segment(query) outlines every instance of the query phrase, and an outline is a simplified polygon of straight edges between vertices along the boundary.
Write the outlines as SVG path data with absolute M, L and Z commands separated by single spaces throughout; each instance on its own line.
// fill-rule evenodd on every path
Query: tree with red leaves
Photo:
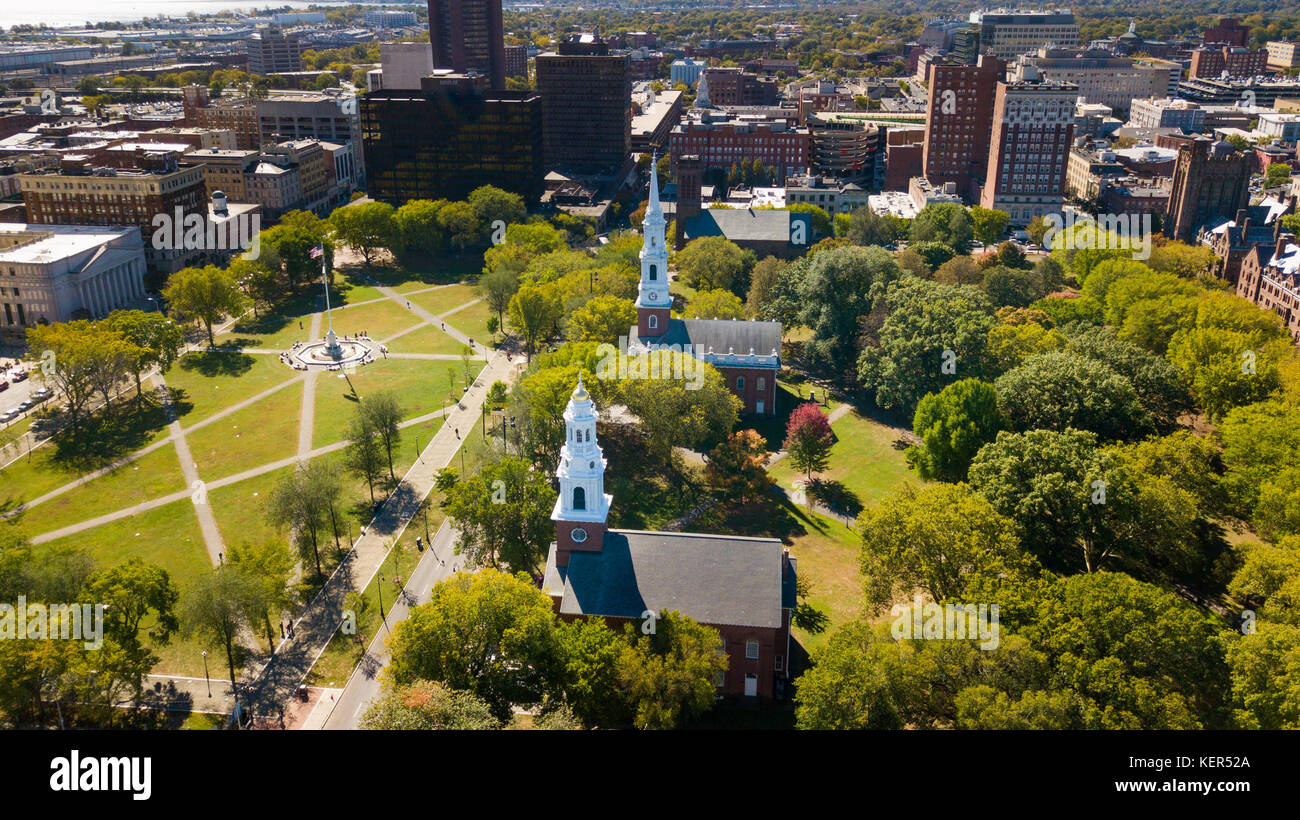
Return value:
M 833 443 L 833 435 L 828 418 L 815 403 L 807 402 L 799 406 L 791 413 L 787 425 L 787 434 L 783 445 L 794 467 L 805 471 L 806 477 L 811 481 L 811 471 L 824 471 L 828 462 L 830 449 Z

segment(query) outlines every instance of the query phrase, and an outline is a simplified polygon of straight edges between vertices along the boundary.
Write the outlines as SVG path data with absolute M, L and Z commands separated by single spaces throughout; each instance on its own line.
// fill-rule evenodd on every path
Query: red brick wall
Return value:
M 765 402 L 763 415 L 770 416 L 776 414 L 776 370 L 764 368 L 750 368 L 718 367 L 729 388 L 744 404 L 744 412 L 750 414 L 757 413 L 757 401 L 761 400 Z M 740 376 L 744 378 L 744 388 L 737 389 L 737 380 Z M 760 391 L 757 384 L 760 378 L 764 380 L 764 388 Z
M 638 337 L 642 339 L 658 337 L 667 331 L 671 311 L 667 308 L 638 308 Z M 649 318 L 652 314 L 657 317 L 657 328 L 649 328 Z
M 598 552 L 602 550 L 605 525 L 601 523 L 557 521 L 557 543 L 556 566 L 567 566 L 570 551 Z M 588 538 L 580 544 L 573 541 L 570 534 L 574 528 L 579 526 L 586 530 Z

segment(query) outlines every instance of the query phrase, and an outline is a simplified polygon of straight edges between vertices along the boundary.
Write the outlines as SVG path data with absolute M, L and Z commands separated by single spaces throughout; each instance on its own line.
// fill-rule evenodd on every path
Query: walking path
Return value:
M 507 361 L 506 356 L 498 353 L 480 373 L 459 404 L 452 409 L 444 423 L 356 541 L 353 547 L 294 625 L 294 637 L 283 641 L 259 678 L 247 688 L 246 701 L 255 715 L 276 715 L 296 689 L 338 629 L 348 593 L 365 589 L 431 489 L 437 473 L 448 465 L 464 440 L 460 430 L 467 434 L 477 424 L 488 387 L 496 381 L 512 382 L 524 364 L 523 360 Z
M 319 369 L 313 368 L 306 373 L 300 415 L 299 435 L 297 452 L 300 459 L 310 452 L 314 428 L 314 417 L 316 388 Z M 321 322 L 321 313 L 313 313 L 308 337 L 309 341 L 319 338 Z
M 169 422 L 168 426 L 185 479 L 199 522 L 205 545 L 214 566 L 220 564 L 226 548 L 207 498 L 207 489 L 200 477 L 185 435 L 177 418 L 164 378 L 160 373 L 154 377 L 158 393 Z

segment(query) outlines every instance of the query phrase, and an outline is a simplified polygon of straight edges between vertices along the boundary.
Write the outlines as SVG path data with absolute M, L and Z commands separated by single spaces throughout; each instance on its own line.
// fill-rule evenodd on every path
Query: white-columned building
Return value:
M 7 340 L 21 342 L 27 328 L 46 323 L 104 317 L 113 310 L 132 306 L 145 295 L 144 276 L 146 267 L 143 241 L 138 227 L 34 225 L 16 223 L 0 225 L 0 328 Z

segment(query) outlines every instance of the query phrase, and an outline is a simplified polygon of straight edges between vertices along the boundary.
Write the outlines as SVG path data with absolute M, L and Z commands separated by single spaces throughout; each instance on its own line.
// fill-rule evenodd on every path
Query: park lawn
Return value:
M 491 344 L 491 335 L 488 331 L 487 324 L 488 318 L 496 315 L 487 302 L 481 300 L 454 312 L 444 318 L 447 324 L 467 335 L 470 339 L 479 344 Z
M 182 426 L 189 427 L 223 409 L 275 386 L 289 381 L 299 375 L 273 355 L 210 351 L 188 353 L 168 371 L 165 378 L 169 387 L 182 389 L 185 393 L 179 397 L 179 416 Z
M 217 335 L 216 340 L 217 346 L 236 345 L 243 347 L 287 350 L 297 341 L 308 341 L 313 312 L 300 315 L 272 317 L 263 317 L 254 321 L 250 315 L 234 329 Z M 321 336 L 325 332 L 322 324 Z
M 447 334 L 434 325 L 425 325 L 411 332 L 385 343 L 391 353 L 415 353 L 459 356 L 466 345 Z
M 436 315 L 440 315 L 456 309 L 478 298 L 477 288 L 471 284 L 460 283 L 412 294 L 409 298 L 411 302 Z
M 372 339 L 381 340 L 422 323 L 421 319 L 410 311 L 390 300 L 386 300 L 333 311 L 333 327 L 338 336 L 351 336 L 360 334 L 364 331 Z M 328 327 L 328 323 L 322 325 L 322 336 L 326 333 Z
M 34 535 L 59 529 L 66 526 L 139 503 L 180 491 L 187 487 L 174 445 L 170 443 L 108 473 L 34 507 L 22 516 L 27 529 Z
M 371 392 L 385 390 L 393 392 L 404 410 L 403 420 L 423 415 L 448 405 L 461 395 L 466 384 L 463 362 L 396 359 L 382 359 L 360 367 L 352 374 L 324 373 L 319 376 L 316 388 L 315 427 L 312 447 L 319 447 L 344 439 L 357 404 L 357 396 L 363 397 Z M 471 381 L 483 367 L 483 362 L 471 360 L 468 366 Z M 454 379 L 447 374 L 450 367 L 454 372 Z
M 34 417 L 34 412 L 30 411 L 19 419 L 11 422 L 0 431 L 0 448 L 21 438 L 30 428 Z
M 189 712 L 180 728 L 184 730 L 214 730 L 221 729 L 226 719 L 226 715 L 200 712 Z
M 48 492 L 78 479 L 82 474 L 81 470 L 72 468 L 54 459 L 55 448 L 48 444 L 31 451 L 30 458 L 25 454 L 17 460 L 0 470 L 0 502 L 10 502 L 15 505 L 32 500 Z
M 791 632 L 804 648 L 810 651 L 823 645 L 836 628 L 856 618 L 862 610 L 865 599 L 859 574 L 860 536 L 838 521 L 797 507 L 796 515 L 807 532 L 794 536 L 790 548 L 791 554 L 797 561 L 797 571 L 801 579 L 806 579 L 812 586 L 807 602 L 829 618 L 826 630 L 814 635 L 796 626 Z
M 815 475 L 823 480 L 839 482 L 844 489 L 856 496 L 863 507 L 868 507 L 900 490 L 904 485 L 917 483 L 916 478 L 910 473 L 901 449 L 896 449 L 894 444 L 900 437 L 900 431 L 860 415 L 854 409 L 831 425 L 837 439 L 831 449 L 828 469 Z M 787 457 L 773 465 L 769 472 L 776 481 L 787 488 L 792 487 L 795 480 L 804 476 L 793 469 Z
M 296 468 L 291 465 L 260 475 L 208 491 L 208 500 L 224 541 L 229 545 L 258 545 L 277 540 L 287 540 L 287 534 L 276 530 L 267 520 L 266 505 L 272 490 L 276 484 Z
M 188 497 L 177 501 L 40 545 L 40 549 L 52 546 L 60 546 L 86 550 L 93 556 L 98 568 L 108 568 L 133 557 L 164 568 L 181 590 L 212 568 L 192 502 Z
M 188 443 L 200 476 L 207 482 L 292 455 L 297 451 L 298 435 L 304 386 L 297 382 L 241 410 L 187 434 Z

